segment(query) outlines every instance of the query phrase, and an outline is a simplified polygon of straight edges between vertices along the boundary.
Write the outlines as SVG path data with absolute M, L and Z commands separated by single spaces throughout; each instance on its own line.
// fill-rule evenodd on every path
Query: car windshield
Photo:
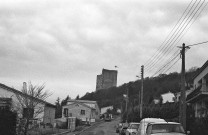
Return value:
M 184 131 L 183 127 L 179 124 L 154 124 L 153 126 L 152 124 L 152 128 L 151 132 L 152 134 L 161 133 L 170 133 L 171 132 L 184 133 Z
M 139 124 L 132 124 L 131 127 L 133 129 L 138 129 L 139 128 Z

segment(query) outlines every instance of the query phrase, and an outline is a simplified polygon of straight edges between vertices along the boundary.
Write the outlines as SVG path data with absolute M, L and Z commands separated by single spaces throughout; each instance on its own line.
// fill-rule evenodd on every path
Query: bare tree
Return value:
M 35 85 L 34 87 L 30 81 L 27 88 L 27 85 L 24 81 L 23 86 L 23 87 L 21 91 L 23 93 L 19 94 L 21 93 L 16 94 L 16 96 L 18 100 L 20 106 L 18 107 L 21 108 L 21 112 L 24 120 L 24 124 L 23 124 L 21 129 L 23 130 L 24 135 L 27 135 L 29 124 L 30 120 L 36 118 L 37 118 L 38 115 L 44 112 L 44 107 L 45 101 L 50 95 L 51 97 L 51 93 L 47 92 L 49 91 L 44 91 L 45 85 L 43 84 L 39 86 Z

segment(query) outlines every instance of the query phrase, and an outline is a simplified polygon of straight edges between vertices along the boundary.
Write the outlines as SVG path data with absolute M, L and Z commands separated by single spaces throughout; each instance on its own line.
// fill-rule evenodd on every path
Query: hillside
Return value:
M 95 92 L 87 93 L 82 97 L 79 99 L 86 100 L 93 100 L 97 101 L 100 107 L 104 107 L 107 106 L 112 105 L 116 108 L 121 108 L 121 105 L 125 103 L 123 96 L 123 94 L 126 94 L 126 90 L 128 86 L 129 92 L 129 103 L 133 106 L 139 105 L 138 104 L 138 102 L 139 92 L 141 88 L 141 80 L 137 80 L 137 81 L 127 83 L 122 85 L 118 87 L 114 87 L 107 89 L 100 90 Z M 159 76 L 152 78 L 148 78 L 148 77 L 144 79 L 144 104 L 150 104 L 155 97 L 160 97 L 160 95 L 169 91 L 175 93 L 180 91 L 180 81 L 181 77 L 179 73 L 175 72 L 174 73 L 166 74 L 160 74 Z M 192 68 L 186 72 L 186 80 L 187 84 L 191 84 L 192 82 L 191 81 L 195 73 L 197 72 L 196 68 Z M 187 85 L 188 88 L 191 85 Z

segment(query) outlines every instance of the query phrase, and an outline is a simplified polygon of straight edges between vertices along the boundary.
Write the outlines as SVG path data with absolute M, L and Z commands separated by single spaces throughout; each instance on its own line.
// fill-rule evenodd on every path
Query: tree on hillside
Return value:
M 77 100 L 81 99 L 79 97 L 79 95 L 77 95 L 76 100 Z
M 35 118 L 40 114 L 44 112 L 43 102 L 50 96 L 51 96 L 51 93 L 47 92 L 49 91 L 44 91 L 45 86 L 44 84 L 39 86 L 35 85 L 34 87 L 30 81 L 28 87 L 27 87 L 25 82 L 21 91 L 23 93 L 21 94 L 16 94 L 17 99 L 18 99 L 20 112 L 22 112 L 22 115 L 24 119 L 25 123 L 19 126 L 23 126 L 24 127 L 19 127 L 24 131 L 19 131 L 24 133 L 24 135 L 27 135 L 30 119 L 34 119 Z
M 62 106 L 66 105 L 68 100 L 72 99 L 69 97 L 69 94 L 63 101 L 62 99 L 61 106 Z
M 129 95 L 130 99 L 129 103 L 137 103 L 134 105 L 138 105 L 139 101 L 139 92 L 141 89 L 141 80 L 137 80 L 134 82 L 130 82 L 117 87 L 113 87 L 94 92 L 88 93 L 87 93 L 82 97 L 80 97 L 80 99 L 85 100 L 94 100 L 98 102 L 99 107 L 104 107 L 112 105 L 121 108 L 121 102 L 123 98 L 123 94 L 126 94 L 126 85 L 130 86 L 129 87 Z M 180 73 L 174 72 L 167 74 L 161 74 L 155 77 L 151 77 L 151 78 L 146 77 L 144 80 L 143 103 L 146 104 L 151 103 L 155 98 L 160 97 L 160 95 L 169 91 L 176 93 L 180 91 L 180 84 L 181 78 Z M 194 71 L 192 72 L 187 72 L 186 75 L 186 79 L 187 81 L 192 78 L 195 73 L 194 68 L 189 71 Z M 190 85 L 186 85 L 190 87 L 192 86 Z M 133 100 L 135 99 L 136 101 Z
M 62 107 L 60 103 L 60 98 L 58 97 L 55 104 L 56 104 L 55 117 L 56 118 L 61 118 L 62 114 Z

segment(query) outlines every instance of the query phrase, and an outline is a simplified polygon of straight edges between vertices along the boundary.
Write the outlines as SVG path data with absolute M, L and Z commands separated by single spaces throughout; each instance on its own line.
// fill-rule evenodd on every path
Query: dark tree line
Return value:
M 100 107 L 104 107 L 112 105 L 116 108 L 121 108 L 121 103 L 124 102 L 123 94 L 126 94 L 127 86 L 129 90 L 129 103 L 134 106 L 138 105 L 139 101 L 139 92 L 141 89 L 141 80 L 135 80 L 137 81 L 127 83 L 117 87 L 112 87 L 108 89 L 99 90 L 94 92 L 88 93 L 87 93 L 82 97 L 79 99 L 88 100 L 93 100 L 97 101 Z M 175 93 L 180 91 L 180 80 L 181 78 L 180 73 L 174 72 L 173 73 L 167 74 L 161 74 L 155 77 L 151 77 L 151 78 L 148 77 L 144 79 L 144 104 L 151 104 L 154 99 L 160 97 L 161 94 L 165 93 L 171 91 L 169 92 Z M 186 72 L 187 87 L 191 87 L 192 79 L 192 78 L 197 71 L 196 68 L 192 68 Z

